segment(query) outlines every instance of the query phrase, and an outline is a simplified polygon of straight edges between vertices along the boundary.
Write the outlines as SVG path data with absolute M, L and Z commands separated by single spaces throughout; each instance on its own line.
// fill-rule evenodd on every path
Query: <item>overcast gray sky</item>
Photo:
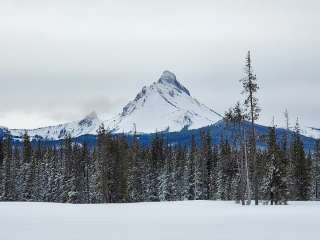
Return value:
M 320 127 L 319 95 L 320 85 L 320 1 L 270 0 L 206 1 L 168 0 L 156 1 L 144 0 L 90 1 L 0 0 L 0 124 L 12 128 L 32 128 L 81 119 L 85 115 L 93 110 L 110 117 L 121 109 L 144 85 L 148 85 L 157 80 L 163 70 L 173 71 L 177 76 L 178 80 L 188 88 L 193 96 L 218 112 L 222 113 L 240 98 L 241 86 L 238 80 L 243 77 L 244 58 L 248 49 L 252 51 L 254 68 L 261 88 L 259 94 L 262 111 L 260 122 L 269 125 L 274 115 L 277 122 L 283 121 L 283 110 L 288 107 L 292 123 L 298 115 L 302 124 Z

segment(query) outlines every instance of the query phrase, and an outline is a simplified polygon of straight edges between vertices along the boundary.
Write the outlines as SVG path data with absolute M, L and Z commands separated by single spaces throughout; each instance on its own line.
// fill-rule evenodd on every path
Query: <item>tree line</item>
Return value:
M 282 141 L 277 142 L 275 127 L 271 127 L 265 139 L 267 145 L 265 149 L 256 149 L 256 164 L 245 160 L 249 150 L 244 146 L 250 144 L 249 140 L 243 145 L 235 144 L 222 137 L 219 145 L 212 145 L 210 134 L 203 132 L 201 136 L 201 144 L 197 144 L 191 135 L 191 146 L 168 145 L 161 134 L 156 135 L 149 146 L 141 147 L 136 136 L 130 144 L 125 135 L 113 135 L 101 126 L 98 131 L 97 142 L 93 149 L 84 144 L 74 143 L 70 137 L 66 138 L 60 146 L 48 146 L 41 143 L 31 144 L 29 136 L 25 133 L 22 146 L 12 144 L 12 140 L 9 135 L 0 141 L 0 192 L 2 201 L 36 201 L 82 203 L 106 203 L 158 201 L 193 200 L 234 200 L 243 204 L 248 204 L 254 198 L 251 194 L 252 182 L 256 179 L 258 183 L 258 199 L 266 203 L 277 204 L 286 204 L 288 200 L 320 200 L 320 143 L 318 140 L 314 151 L 305 153 L 297 125 L 290 142 L 285 135 Z M 252 175 L 255 170 L 256 176 Z

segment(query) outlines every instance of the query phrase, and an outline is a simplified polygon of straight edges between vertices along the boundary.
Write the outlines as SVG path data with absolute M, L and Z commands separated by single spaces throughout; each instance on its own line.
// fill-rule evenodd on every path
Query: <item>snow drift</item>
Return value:
M 210 201 L 187 201 L 183 202 L 171 202 L 149 203 L 117 204 L 75 205 L 67 204 L 0 202 L 0 235 L 2 240 L 74 240 L 102 239 L 115 240 L 137 239 L 142 240 L 161 240 L 165 239 L 182 240 L 192 240 L 196 239 L 207 240 L 215 239 L 220 240 L 262 240 L 279 239 L 283 240 L 306 239 L 318 239 L 320 235 L 320 207 L 319 202 L 294 202 L 286 206 L 241 206 L 232 202 Z

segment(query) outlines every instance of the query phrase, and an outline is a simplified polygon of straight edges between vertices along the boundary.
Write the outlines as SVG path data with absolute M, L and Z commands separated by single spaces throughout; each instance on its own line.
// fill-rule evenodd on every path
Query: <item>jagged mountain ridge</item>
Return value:
M 34 129 L 11 129 L 9 130 L 14 139 L 18 139 L 22 137 L 26 131 L 31 138 L 32 139 L 39 139 L 56 140 L 63 139 L 67 136 L 76 137 L 87 134 L 95 134 L 101 122 L 95 112 L 92 112 L 80 121 L 75 121 L 63 124 Z
M 58 125 L 34 129 L 11 129 L 9 130 L 15 139 L 20 139 L 25 132 L 33 139 L 59 140 L 65 138 L 68 134 L 72 137 L 77 137 L 87 134 L 95 134 L 99 126 L 103 123 L 105 127 L 114 133 L 152 133 L 158 131 L 168 131 L 172 132 L 184 129 L 195 129 L 210 125 L 222 119 L 222 116 L 192 97 L 188 89 L 181 84 L 173 73 L 169 71 L 164 71 L 159 80 L 147 87 L 143 87 L 136 97 L 125 106 L 121 112 L 111 119 L 107 120 L 102 120 L 93 112 L 81 120 Z
M 104 122 L 109 128 L 118 133 L 125 132 L 151 133 L 157 131 L 179 131 L 183 129 L 195 129 L 215 123 L 223 117 L 206 106 L 202 104 L 190 95 L 190 92 L 182 84 L 178 82 L 175 75 L 168 71 L 164 71 L 159 80 L 148 87 L 143 87 L 134 100 L 129 102 L 123 109 L 123 111 L 113 119 Z

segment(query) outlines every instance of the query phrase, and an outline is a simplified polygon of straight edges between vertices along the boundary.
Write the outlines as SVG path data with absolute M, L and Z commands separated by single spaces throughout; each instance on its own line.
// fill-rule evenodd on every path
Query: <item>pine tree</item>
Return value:
M 12 176 L 14 184 L 14 192 L 15 192 L 14 196 L 14 200 L 17 201 L 21 201 L 21 199 L 23 188 L 22 189 L 23 183 L 23 176 L 21 173 L 21 161 L 20 150 L 18 146 L 15 146 L 13 149 L 13 171 Z
M 31 162 L 32 154 L 32 148 L 30 140 L 30 138 L 27 133 L 26 130 L 23 136 L 23 160 L 25 163 L 29 163 Z
M 187 155 L 187 160 L 185 166 L 184 172 L 185 184 L 185 189 L 184 198 L 188 200 L 195 200 L 195 190 L 196 170 L 196 162 L 197 148 L 194 135 L 192 135 L 191 138 L 191 147 Z
M 311 161 L 310 157 L 306 157 L 304 150 L 303 142 L 301 141 L 300 134 L 300 129 L 297 121 L 295 128 L 292 145 L 291 150 L 292 148 L 292 153 L 291 153 L 293 165 L 293 186 L 294 186 L 292 195 L 294 200 L 309 200 L 310 196 L 311 178 Z
M 229 111 L 225 113 L 224 119 L 228 127 L 232 129 L 231 135 L 232 143 L 233 148 L 236 156 L 234 157 L 236 162 L 237 168 L 238 169 L 237 178 L 234 179 L 234 183 L 237 187 L 236 194 L 236 200 L 245 206 L 245 196 L 247 196 L 247 204 L 250 205 L 251 203 L 251 185 L 249 173 L 249 167 L 247 155 L 247 140 L 246 135 L 245 122 L 246 116 L 239 102 L 237 102 L 234 108 L 229 109 Z
M 151 144 L 150 148 L 149 164 L 150 162 L 150 192 L 149 197 L 150 197 L 149 201 L 159 201 L 159 183 L 160 185 L 159 178 L 160 172 L 164 163 L 164 158 L 163 145 L 163 141 L 162 137 L 157 134 L 156 134 Z
M 217 146 L 213 144 L 212 149 L 212 155 L 210 167 L 209 184 L 209 194 L 208 199 L 213 200 L 217 200 L 218 198 L 218 185 L 219 161 L 219 150 Z
M 144 172 L 145 168 L 144 163 L 142 159 L 142 155 L 139 142 L 136 136 L 134 134 L 133 138 L 133 142 L 131 146 L 130 151 L 128 158 L 128 197 L 130 202 L 140 202 L 144 200 L 145 199 L 144 190 L 143 185 L 144 187 Z
M 97 187 L 99 194 L 100 192 L 100 197 L 99 197 L 101 202 L 112 202 L 113 198 L 112 189 L 112 172 L 111 145 L 111 137 L 109 133 L 105 130 L 103 125 L 101 125 L 98 130 L 97 141 Z
M 201 153 L 200 158 L 201 184 L 201 190 L 202 194 L 201 199 L 209 199 L 209 188 L 211 175 L 212 173 L 211 172 L 213 164 L 212 147 L 210 134 L 208 133 L 202 132 L 201 135 Z
M 82 188 L 83 194 L 82 198 L 84 202 L 89 203 L 90 203 L 90 163 L 91 165 L 90 153 L 86 142 L 85 141 L 82 145 L 81 158 L 80 163 L 81 161 L 82 178 L 81 180 L 83 181 L 82 184 L 83 185 Z
M 115 139 L 114 143 L 114 149 L 113 154 L 114 152 L 114 179 L 113 183 L 114 187 L 115 202 L 127 202 L 128 198 L 128 156 L 127 158 L 128 150 L 128 146 L 125 140 L 125 136 L 120 136 Z
M 70 135 L 67 135 L 62 144 L 63 164 L 63 192 L 61 197 L 63 202 L 73 202 L 74 195 L 75 195 L 74 187 L 73 168 L 74 170 L 73 151 L 73 146 L 72 139 Z
M 62 170 L 59 166 L 61 161 L 62 160 L 58 158 L 58 152 L 54 146 L 53 149 L 49 149 L 46 155 L 45 159 L 47 159 L 46 169 L 44 174 L 47 175 L 47 187 L 45 197 L 46 201 L 51 202 L 60 202 L 61 190 L 60 186 L 62 185 L 63 178 L 62 174 Z
M 194 155 L 195 167 L 195 178 L 194 183 L 195 181 L 194 188 L 194 198 L 195 200 L 199 200 L 203 199 L 203 194 L 204 196 L 203 189 L 203 184 L 204 186 L 203 179 L 203 172 L 202 174 L 203 168 L 203 162 L 200 152 L 199 154 L 199 150 L 197 150 Z
M 173 167 L 174 163 L 174 158 L 170 147 L 169 146 L 166 150 L 166 154 L 165 163 L 160 171 L 159 180 L 159 200 L 162 201 L 169 201 L 174 199 L 176 192 L 175 186 L 176 184 L 175 179 L 176 181 L 175 174 Z
M 173 195 L 173 199 L 178 200 L 182 200 L 184 199 L 183 195 L 184 189 L 183 190 L 184 184 L 184 174 L 183 176 L 184 170 L 184 164 L 186 157 L 186 149 L 180 145 L 179 144 L 175 150 L 174 159 L 173 164 L 174 162 L 173 171 L 173 178 L 176 186 L 175 187 L 175 192 Z
M 2 167 L 4 159 L 4 153 L 3 144 L 3 140 L 4 139 L 0 138 L 0 169 Z M 1 177 L 0 179 L 1 181 Z
M 235 177 L 236 173 L 237 170 L 232 157 L 232 151 L 228 141 L 224 140 L 220 145 L 219 167 L 218 170 L 219 178 L 218 191 L 219 199 L 224 200 L 230 200 L 234 199 L 233 181 Z
M 281 151 L 279 146 L 277 143 L 276 134 L 276 130 L 274 126 L 269 128 L 269 131 L 267 139 L 267 148 L 266 163 L 265 167 L 266 171 L 263 180 L 263 189 L 264 199 L 271 202 L 271 205 L 276 204 L 282 204 L 282 203 L 286 204 L 287 198 L 287 181 L 285 159 L 284 155 Z
M 3 194 L 3 181 L 4 173 L 3 175 L 4 163 L 4 143 L 2 138 L 0 138 L 0 201 Z
M 14 179 L 12 175 L 13 161 L 13 160 L 12 140 L 10 135 L 8 135 L 4 140 L 3 146 L 4 152 L 4 171 L 3 182 L 4 180 L 3 189 L 3 194 L 1 198 L 3 200 L 7 201 L 14 200 L 14 194 L 15 196 L 14 187 Z
M 256 164 L 256 142 L 255 121 L 259 118 L 260 109 L 258 105 L 258 98 L 256 97 L 256 93 L 259 88 L 257 81 L 256 75 L 253 73 L 251 56 L 249 50 L 246 59 L 245 71 L 246 77 L 241 80 L 243 88 L 243 94 L 245 94 L 246 98 L 244 103 L 247 108 L 248 112 L 247 118 L 251 121 L 251 125 L 250 150 L 250 157 L 253 169 L 253 182 L 254 194 L 255 204 L 258 205 L 259 196 L 258 195 L 258 182 Z
M 314 172 L 314 186 L 315 186 L 314 190 L 315 200 L 320 200 L 320 140 L 317 140 L 316 143 L 315 147 L 314 162 L 314 168 L 313 166 Z

